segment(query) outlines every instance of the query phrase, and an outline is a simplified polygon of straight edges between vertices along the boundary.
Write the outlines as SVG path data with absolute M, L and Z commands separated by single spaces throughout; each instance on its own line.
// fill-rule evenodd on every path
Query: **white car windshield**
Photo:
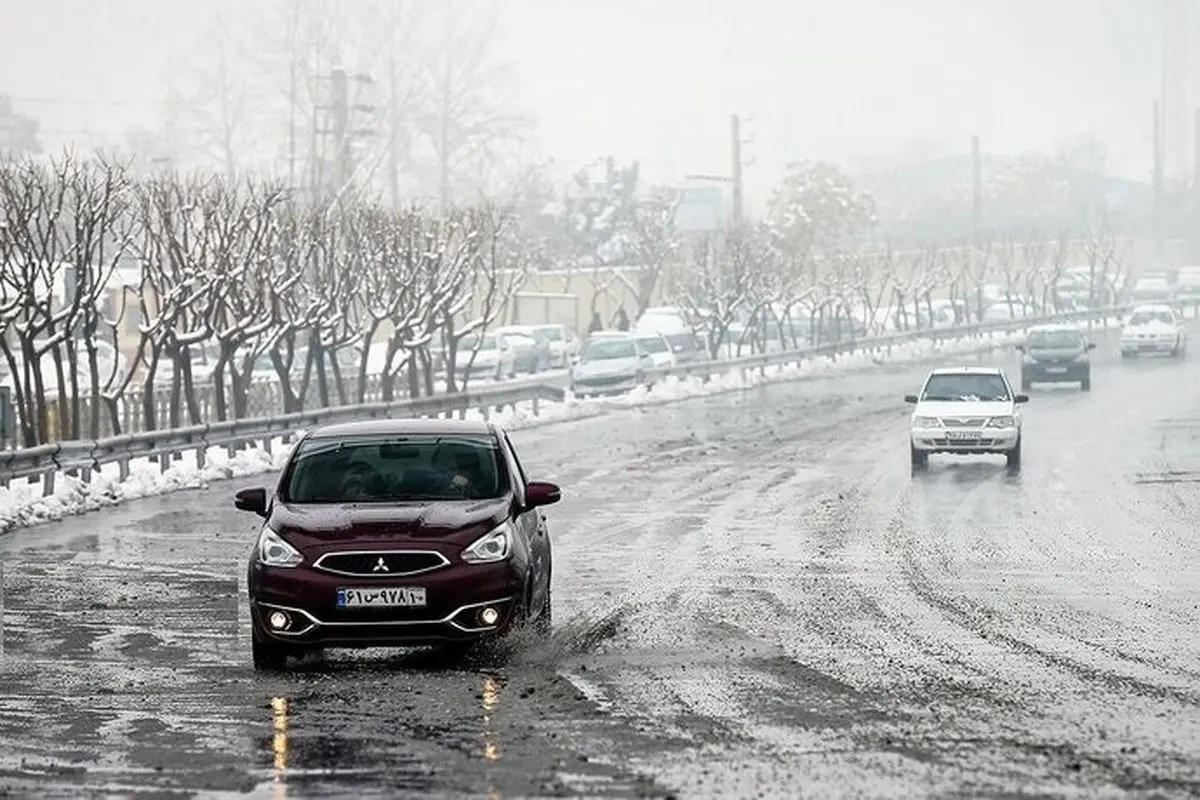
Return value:
M 930 376 L 920 400 L 925 401 L 943 402 L 964 401 L 1008 401 L 1012 399 L 1008 388 L 1002 376 L 995 374 L 949 373 Z
M 657 336 L 652 337 L 637 338 L 637 344 L 644 350 L 651 353 L 657 353 L 666 352 L 670 349 L 665 340 Z
M 638 354 L 633 340 L 620 338 L 603 338 L 593 340 L 588 343 L 581 356 L 581 361 L 591 361 L 612 359 L 633 358 Z
M 1029 334 L 1027 341 L 1027 346 L 1032 349 L 1064 349 L 1081 347 L 1083 343 L 1082 335 L 1073 331 L 1034 331 Z
M 1156 322 L 1168 324 L 1174 324 L 1175 321 L 1172 314 L 1167 311 L 1143 311 L 1132 314 L 1129 320 L 1129 325 L 1134 326 L 1138 326 L 1150 324 Z
M 549 341 L 560 341 L 564 339 L 562 328 L 555 326 L 540 328 L 535 330 L 542 335 Z
M 459 350 L 468 352 L 477 349 L 484 351 L 494 350 L 498 349 L 497 338 L 493 335 L 484 335 L 481 340 L 474 335 L 469 335 L 461 340 Z

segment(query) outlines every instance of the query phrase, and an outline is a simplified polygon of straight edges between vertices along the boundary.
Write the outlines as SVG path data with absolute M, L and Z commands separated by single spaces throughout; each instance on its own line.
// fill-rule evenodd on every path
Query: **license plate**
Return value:
M 1065 367 L 1050 367 L 1046 369 L 1046 373 L 1057 374 L 1065 373 L 1068 369 Z
M 342 608 L 403 607 L 424 607 L 426 603 L 426 587 L 385 587 L 381 588 L 338 588 L 336 606 Z
M 980 432 L 974 431 L 947 431 L 947 439 L 951 441 L 974 441 L 981 438 Z

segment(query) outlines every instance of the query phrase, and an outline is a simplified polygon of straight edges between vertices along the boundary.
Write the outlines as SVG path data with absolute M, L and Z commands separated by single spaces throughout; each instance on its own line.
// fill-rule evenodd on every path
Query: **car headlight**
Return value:
M 999 416 L 991 418 L 988 423 L 988 427 L 999 428 L 1010 428 L 1015 426 L 1015 417 L 1010 415 L 1008 416 Z
M 294 567 L 300 565 L 304 560 L 302 555 L 297 550 L 274 531 L 268 527 L 264 526 L 257 542 L 258 561 L 261 565 L 276 567 Z
M 461 555 L 463 561 L 470 564 L 483 564 L 500 562 L 506 559 L 511 555 L 512 547 L 512 533 L 508 523 L 504 523 L 478 539 L 466 548 Z
M 943 426 L 939 418 L 930 416 L 913 416 L 912 426 L 915 428 L 938 428 Z

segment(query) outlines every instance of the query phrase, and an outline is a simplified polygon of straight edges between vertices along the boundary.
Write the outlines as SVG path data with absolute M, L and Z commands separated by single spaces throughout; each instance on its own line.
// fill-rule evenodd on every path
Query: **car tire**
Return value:
M 1121 351 L 1121 357 L 1124 361 L 1132 358 L 1136 355 L 1134 353 L 1127 351 Z
M 547 637 L 551 635 L 553 627 L 552 610 L 553 606 L 552 601 L 552 593 L 550 587 L 548 586 L 544 602 L 536 618 L 533 622 L 533 629 L 538 636 Z
M 913 471 L 922 471 L 928 468 L 928 464 L 929 454 L 918 450 L 910 444 L 910 460 Z
M 291 648 L 262 638 L 256 633 L 252 635 L 251 649 L 253 665 L 256 671 L 267 671 L 272 672 L 285 670 L 288 656 L 292 653 Z
M 1021 465 L 1022 436 L 1018 436 L 1016 444 L 1013 448 L 1005 453 L 1007 466 L 1012 469 L 1019 469 Z
M 1080 383 L 1082 391 L 1090 391 L 1090 372 L 1085 374 Z

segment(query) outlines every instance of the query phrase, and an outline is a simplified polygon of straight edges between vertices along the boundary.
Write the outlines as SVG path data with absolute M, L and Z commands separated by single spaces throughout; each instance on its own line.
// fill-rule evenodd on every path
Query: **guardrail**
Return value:
M 53 494 L 57 473 L 77 474 L 86 482 L 103 464 L 118 463 L 122 481 L 129 477 L 132 458 L 158 458 L 164 471 L 185 452 L 195 451 L 198 465 L 203 468 L 208 448 L 225 447 L 232 453 L 247 446 L 260 445 L 269 452 L 274 439 L 290 439 L 298 432 L 332 423 L 377 418 L 440 416 L 478 409 L 487 417 L 492 410 L 531 401 L 535 415 L 540 414 L 540 402 L 564 402 L 566 389 L 531 378 L 466 392 L 351 406 L 334 407 L 261 418 L 239 420 L 172 429 L 122 435 L 94 441 L 64 441 L 27 448 L 0 451 L 0 486 L 16 479 L 41 477 L 44 495 Z M 735 371 L 762 371 L 771 366 L 800 363 L 813 358 L 835 358 L 858 352 L 890 352 L 894 347 L 922 340 L 939 341 L 976 338 L 995 333 L 1015 332 L 1043 323 L 1105 320 L 1128 311 L 1130 305 L 1097 309 L 1083 309 L 1039 317 L 901 333 L 817 346 L 806 350 L 769 353 L 645 370 L 647 379 L 655 381 L 672 376 L 709 378 Z

